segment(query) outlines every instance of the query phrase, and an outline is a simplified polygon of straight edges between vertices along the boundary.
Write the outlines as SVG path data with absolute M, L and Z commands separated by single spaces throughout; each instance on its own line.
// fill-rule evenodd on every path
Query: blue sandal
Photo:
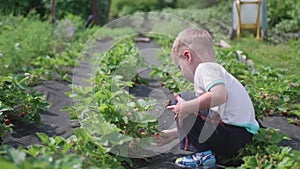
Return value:
M 175 164 L 181 168 L 190 168 L 207 169 L 212 169 L 216 168 L 216 159 L 212 152 L 209 150 L 210 151 L 200 152 L 202 153 L 197 153 L 183 157 L 179 158 L 176 159 Z

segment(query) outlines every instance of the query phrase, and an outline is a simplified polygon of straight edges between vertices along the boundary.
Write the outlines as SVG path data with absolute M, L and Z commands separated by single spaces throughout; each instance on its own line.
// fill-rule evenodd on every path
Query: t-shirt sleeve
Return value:
M 225 72 L 224 68 L 220 65 L 216 63 L 210 62 L 206 63 L 199 64 L 199 65 L 196 70 L 195 75 L 194 82 L 197 88 L 201 88 L 205 90 L 206 92 L 210 90 L 211 88 L 217 84 L 225 84 Z

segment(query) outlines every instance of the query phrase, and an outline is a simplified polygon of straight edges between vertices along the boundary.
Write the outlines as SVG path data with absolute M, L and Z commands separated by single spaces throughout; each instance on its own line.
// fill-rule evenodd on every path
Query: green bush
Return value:
M 0 9 L 3 14 L 12 14 L 10 13 L 17 15 L 27 15 L 30 11 L 35 10 L 42 16 L 46 15 L 45 14 L 45 7 L 42 1 L 38 0 L 0 0 Z
M 91 0 L 56 0 L 55 3 L 55 15 L 56 19 L 60 19 L 65 18 L 66 15 L 70 14 L 79 16 L 83 19 L 85 20 L 87 19 L 89 15 L 93 14 L 93 1 Z M 108 16 L 110 1 L 112 0 L 99 0 L 97 1 L 98 15 L 99 21 L 97 21 L 103 25 L 108 21 Z M 46 12 L 49 16 L 50 14 L 51 4 L 51 0 L 43 0 L 43 5 L 48 9 Z
M 1 20 L 0 27 L 0 52 L 2 57 L 0 59 L 0 74 L 3 75 L 14 72 L 21 72 L 26 71 L 26 69 L 30 63 L 35 57 L 47 55 L 51 51 L 52 35 L 52 25 L 46 22 L 42 22 L 34 18 L 25 18 L 21 16 L 17 17 L 11 16 L 1 16 L 0 19 Z
M 300 2 L 297 0 L 281 1 L 283 0 L 274 0 L 270 1 L 267 1 L 268 11 L 268 22 L 271 27 L 274 26 L 280 30 L 280 31 L 289 32 L 295 32 L 299 31 L 300 25 Z
M 51 6 L 51 0 L 0 0 L 0 6 L 1 12 L 5 15 L 10 14 L 27 16 L 30 12 L 30 11 L 35 10 L 41 17 L 50 16 L 51 10 L 50 12 Z M 92 1 L 90 0 L 55 0 L 55 10 L 56 18 L 59 19 L 63 18 L 66 14 L 71 13 L 75 15 L 81 16 L 82 18 L 86 18 L 89 16 L 88 15 L 92 14 Z
M 137 11 L 147 12 L 155 10 L 160 10 L 164 8 L 165 7 L 173 7 L 175 6 L 173 1 L 169 2 L 166 0 L 146 0 L 148 1 L 142 0 L 138 0 L 140 1 L 134 0 L 112 0 L 112 3 L 110 9 L 110 17 L 118 17 L 127 15 L 132 14 Z
M 214 6 L 217 6 L 220 2 L 224 2 L 224 0 L 208 0 L 210 1 L 206 0 L 177 0 L 176 5 L 177 8 L 192 8 L 197 9 L 202 8 L 206 8 Z M 228 2 L 227 0 L 226 2 Z
M 66 14 L 71 13 L 71 14 L 80 16 L 83 18 L 87 18 L 91 13 L 92 15 L 92 1 L 90 0 L 55 0 L 55 6 L 56 18 L 59 19 L 63 18 Z M 51 0 L 42 0 L 43 4 L 47 10 L 46 12 L 49 16 L 50 14 Z M 97 0 L 99 1 L 101 0 Z

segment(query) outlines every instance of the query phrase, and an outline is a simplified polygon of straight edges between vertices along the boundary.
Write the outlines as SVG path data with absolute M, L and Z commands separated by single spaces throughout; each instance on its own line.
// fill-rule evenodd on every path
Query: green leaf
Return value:
M 10 76 L 0 76 L 0 82 L 12 82 L 13 80 L 14 79 Z
M 296 116 L 300 117 L 300 111 L 298 110 L 294 110 L 296 111 L 291 111 L 291 114 L 298 115 Z
M 2 103 L 4 102 L 0 101 L 0 112 L 10 111 L 14 109 L 10 107 Z
M 61 146 L 63 146 L 66 142 L 66 141 L 63 137 L 59 136 L 54 136 L 55 141 L 56 145 Z
M 13 164 L 12 163 L 1 160 L 1 168 L 6 169 L 18 169 L 18 167 Z
M 287 108 L 285 107 L 278 107 L 278 110 L 282 112 L 286 112 L 287 110 Z
M 78 158 L 75 154 L 70 154 L 72 155 L 69 155 L 63 158 L 56 161 L 57 165 L 58 163 L 60 167 L 57 168 L 66 169 L 81 169 L 82 167 L 83 157 L 79 156 Z
M 37 133 L 37 135 L 41 140 L 41 141 L 47 145 L 50 143 L 50 140 L 48 136 L 44 133 Z
M 245 156 L 247 157 L 243 157 L 243 159 L 245 163 L 243 165 L 244 167 L 249 168 L 253 168 L 257 166 L 258 166 L 256 158 L 253 156 Z
M 73 131 L 74 135 L 78 138 L 82 138 L 81 139 L 86 142 L 90 141 L 90 139 L 86 132 L 84 131 L 86 130 L 79 128 L 81 129 L 74 129 Z
M 72 146 L 73 145 L 69 143 L 65 143 L 63 146 L 63 153 L 66 153 Z
M 151 78 L 155 76 L 160 73 L 162 73 L 162 71 L 157 68 L 153 67 L 155 68 L 152 68 L 152 70 L 149 75 L 150 78 L 151 76 Z
M 119 91 L 115 91 L 111 93 L 111 98 L 113 98 L 124 93 L 121 89 Z
M 109 141 L 114 145 L 121 145 L 126 142 L 132 141 L 133 139 L 132 137 L 126 136 L 117 132 L 114 132 L 110 134 Z
M 24 161 L 26 157 L 26 153 L 23 152 L 15 149 L 13 147 L 11 150 L 10 148 L 7 152 L 7 154 L 11 161 L 15 162 L 13 163 L 17 165 Z
M 73 108 L 69 107 L 64 107 L 60 109 L 60 111 L 65 112 L 69 112 L 73 111 Z
M 42 145 L 31 145 L 33 146 L 29 146 L 26 151 L 26 149 L 23 150 L 23 151 L 28 154 L 34 157 L 35 157 L 39 154 L 41 153 L 42 155 L 45 151 L 45 147 Z

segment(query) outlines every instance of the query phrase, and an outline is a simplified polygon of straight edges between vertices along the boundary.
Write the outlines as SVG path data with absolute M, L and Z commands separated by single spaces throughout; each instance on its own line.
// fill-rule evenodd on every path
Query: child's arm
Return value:
M 224 84 L 218 84 L 214 86 L 209 90 L 210 91 L 204 93 L 204 94 L 199 97 L 199 101 L 201 105 L 201 107 L 199 104 L 199 108 L 197 112 L 201 110 L 209 109 L 209 108 L 217 106 L 222 104 L 226 102 L 227 98 L 227 92 Z M 187 109 L 183 107 L 182 113 L 183 112 L 187 112 L 188 109 Z M 184 107 L 184 104 L 183 105 Z
M 183 100 L 180 96 L 176 94 L 175 99 L 179 102 L 175 105 L 169 106 L 167 108 L 172 110 L 175 114 L 175 120 L 179 119 L 179 122 L 182 122 L 183 119 L 187 117 L 190 113 L 198 112 L 201 110 L 203 110 L 220 105 L 226 102 L 227 98 L 227 93 L 224 84 L 216 84 L 216 85 L 212 87 L 209 91 L 198 97 L 192 100 L 188 101 Z

